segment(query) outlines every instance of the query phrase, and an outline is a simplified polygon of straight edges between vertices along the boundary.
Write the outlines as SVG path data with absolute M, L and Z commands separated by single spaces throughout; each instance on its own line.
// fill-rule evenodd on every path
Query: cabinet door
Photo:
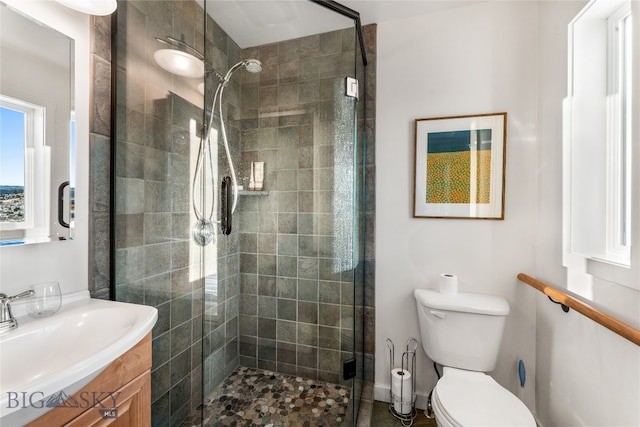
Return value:
M 151 425 L 151 407 L 150 403 L 151 397 L 150 370 L 130 382 L 119 390 L 116 399 L 116 408 L 111 408 L 113 401 L 112 397 L 105 400 L 104 404 L 105 408 L 91 408 L 67 424 L 66 427 L 143 427 Z

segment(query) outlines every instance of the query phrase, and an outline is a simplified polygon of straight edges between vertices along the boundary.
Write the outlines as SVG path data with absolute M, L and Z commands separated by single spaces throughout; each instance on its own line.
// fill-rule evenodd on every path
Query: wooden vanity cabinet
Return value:
M 66 402 L 78 402 L 78 405 L 60 406 L 52 409 L 26 426 L 31 427 L 53 427 L 57 426 L 74 427 L 106 426 L 115 427 L 146 427 L 151 425 L 151 335 L 150 333 L 131 349 L 113 362 L 93 380 L 70 398 Z

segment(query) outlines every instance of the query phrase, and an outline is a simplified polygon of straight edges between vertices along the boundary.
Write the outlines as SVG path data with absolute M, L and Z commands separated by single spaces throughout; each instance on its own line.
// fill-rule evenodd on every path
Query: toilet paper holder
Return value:
M 389 359 L 390 367 L 389 371 L 390 387 L 390 391 L 389 410 L 396 418 L 400 419 L 403 425 L 407 427 L 412 425 L 417 413 L 415 407 L 415 403 L 416 397 L 415 392 L 416 352 L 419 344 L 415 338 L 412 338 L 407 341 L 405 350 L 401 356 L 400 368 L 395 368 L 395 347 L 392 339 L 386 339 L 386 344 L 389 351 Z

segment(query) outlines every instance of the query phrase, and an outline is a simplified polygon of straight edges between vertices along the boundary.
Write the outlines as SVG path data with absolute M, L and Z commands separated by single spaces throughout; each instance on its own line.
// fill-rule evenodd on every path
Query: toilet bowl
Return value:
M 417 304 L 419 324 L 423 348 L 431 360 L 443 366 L 443 373 L 430 396 L 438 427 L 536 427 L 535 419 L 523 402 L 487 374 L 495 368 L 506 317 L 509 313 L 509 306 L 505 298 L 490 295 L 463 293 L 445 295 L 431 289 L 415 289 L 414 294 Z
M 492 377 L 483 373 L 445 367 L 443 376 L 438 382 L 432 394 L 431 400 L 438 427 L 468 427 L 474 426 L 481 427 L 536 427 L 536 422 L 528 408 L 515 396 L 496 382 Z

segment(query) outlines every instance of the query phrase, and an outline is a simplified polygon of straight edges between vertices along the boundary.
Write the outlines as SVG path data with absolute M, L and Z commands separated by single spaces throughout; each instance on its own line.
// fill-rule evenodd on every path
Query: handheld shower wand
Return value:
M 209 244 L 213 240 L 214 230 L 212 218 L 215 211 L 215 186 L 213 174 L 214 168 L 211 153 L 211 137 L 216 107 L 218 103 L 218 114 L 220 118 L 220 132 L 222 136 L 226 155 L 229 167 L 231 180 L 231 186 L 233 190 L 233 201 L 230 209 L 220 214 L 226 216 L 219 221 L 224 223 L 223 234 L 229 234 L 231 230 L 230 217 L 237 207 L 238 191 L 236 172 L 230 152 L 228 139 L 224 120 L 222 98 L 224 90 L 228 84 L 234 72 L 243 67 L 249 72 L 256 73 L 262 71 L 262 63 L 255 59 L 247 59 L 234 64 L 223 77 L 216 72 L 220 81 L 214 95 L 210 120 L 200 141 L 192 188 L 193 209 L 197 220 L 192 233 L 195 241 L 202 246 Z M 201 169 L 204 181 L 207 158 L 214 192 L 212 199 L 211 210 L 208 216 L 199 210 L 195 201 L 196 182 Z M 223 205 L 228 206 L 227 191 L 220 195 L 225 198 Z

